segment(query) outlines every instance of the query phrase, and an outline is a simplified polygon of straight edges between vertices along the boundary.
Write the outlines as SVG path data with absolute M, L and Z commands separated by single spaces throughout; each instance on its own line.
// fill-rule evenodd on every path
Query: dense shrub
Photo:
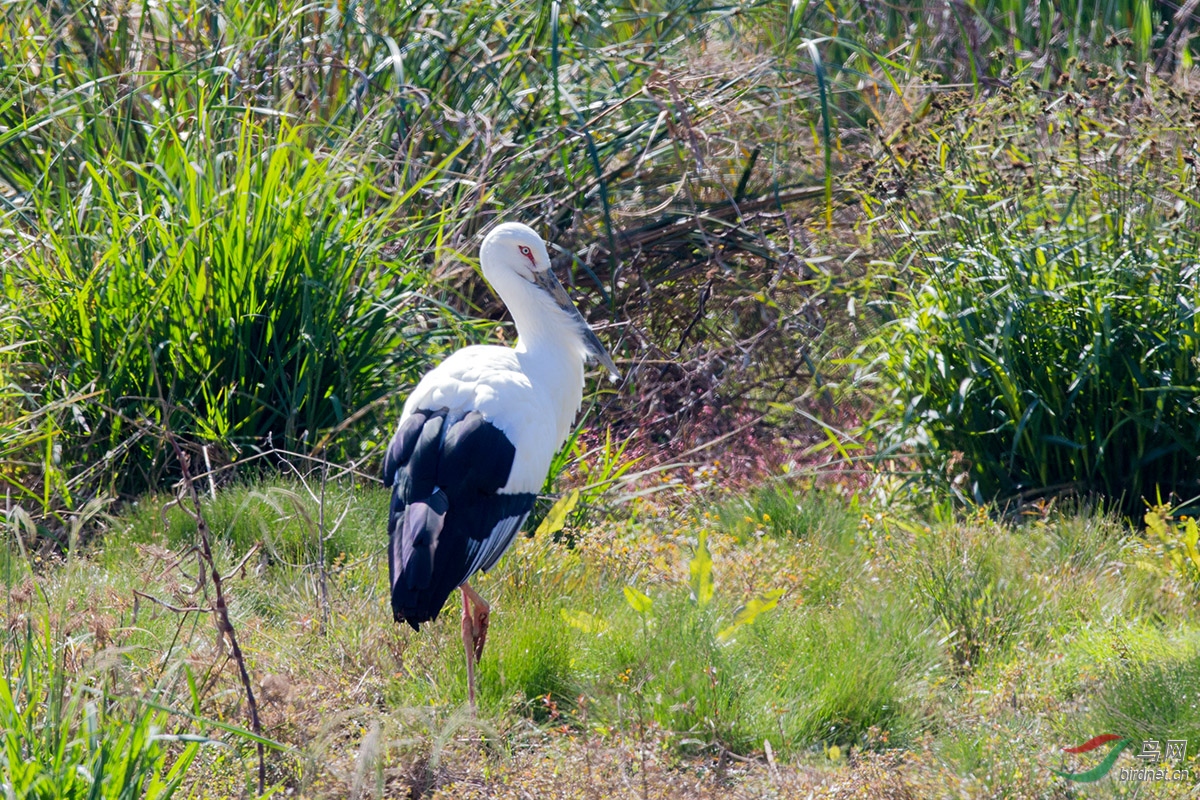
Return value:
M 1200 241 L 1195 218 L 1195 146 L 1172 122 L 1189 107 L 1148 106 L 1150 90 L 1132 86 L 1099 99 L 1086 115 L 1071 107 L 1069 92 L 1056 115 L 1014 92 L 976 110 L 945 113 L 932 129 L 929 152 L 913 154 L 907 175 L 892 166 L 892 182 L 878 179 L 872 191 L 890 207 L 903 243 L 893 253 L 904 264 L 891 279 L 893 289 L 875 306 L 885 323 L 860 351 L 858 378 L 878 389 L 879 413 L 872 429 L 881 456 L 912 459 L 927 477 L 947 479 L 963 494 L 980 502 L 1068 493 L 1103 496 L 1140 519 L 1144 498 L 1188 500 L 1200 494 Z M 1023 156 L 1014 169 L 998 169 L 981 141 Z M 1133 133 L 1122 119 L 1137 112 L 1145 127 Z
M 997 238 L 939 256 L 922 268 L 906 314 L 875 340 L 887 353 L 878 363 L 880 379 L 890 388 L 891 445 L 911 445 L 924 459 L 964 457 L 969 473 L 969 492 L 979 500 L 1067 488 L 1121 500 L 1133 512 L 1147 495 L 1190 499 L 1200 494 L 1200 284 L 1200 252 L 1187 236 L 1152 244 L 1115 233 L 1110 237 L 1076 240 L 1063 236 Z
M 229 447 L 266 445 L 296 450 L 383 396 L 427 362 L 418 336 L 405 341 L 405 315 L 421 280 L 372 257 L 380 221 L 365 209 L 370 187 L 350 183 L 286 135 L 264 145 L 261 131 L 249 121 L 230 149 L 164 144 L 153 168 L 110 161 L 86 168 L 75 197 L 61 200 L 76 211 L 63 219 L 43 210 L 41 239 L 23 250 L 5 284 L 6 301 L 20 311 L 23 357 L 40 365 L 43 383 L 60 396 L 88 395 L 78 404 L 61 455 L 76 469 L 110 477 L 116 492 L 136 492 L 155 485 L 163 461 L 158 432 L 164 424 L 189 439 Z M 129 170 L 143 186 L 137 193 L 121 190 Z M 256 158 L 246 150 L 263 147 Z

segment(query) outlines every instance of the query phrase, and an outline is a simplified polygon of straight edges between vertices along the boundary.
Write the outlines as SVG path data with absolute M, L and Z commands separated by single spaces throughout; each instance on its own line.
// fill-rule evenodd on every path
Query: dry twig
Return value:
M 246 697 L 251 731 L 258 737 L 263 736 L 257 705 L 244 656 L 237 639 L 235 630 L 230 618 L 223 583 L 225 579 L 217 567 L 212 553 L 210 530 L 203 513 L 199 497 L 190 470 L 190 458 L 179 445 L 173 434 L 168 430 L 165 435 L 179 463 L 182 476 L 179 495 L 186 495 L 191 502 L 191 509 L 187 508 L 180 497 L 180 507 L 196 522 L 199 541 L 198 551 L 201 561 L 201 585 L 205 569 L 211 574 L 214 591 L 214 602 L 210 608 L 200 610 L 211 611 L 215 617 L 219 634 L 228 639 L 232 655 L 238 667 Z M 261 739 L 255 742 L 258 759 L 258 790 L 261 795 L 265 790 L 265 755 L 264 746 Z M 167 604 L 146 596 L 165 606 Z

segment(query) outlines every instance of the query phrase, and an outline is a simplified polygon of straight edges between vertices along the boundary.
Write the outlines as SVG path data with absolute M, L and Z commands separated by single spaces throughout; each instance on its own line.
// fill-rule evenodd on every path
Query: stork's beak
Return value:
M 547 291 L 557 304 L 561 308 L 579 324 L 587 349 L 610 373 L 614 380 L 620 378 L 620 374 L 611 357 L 590 326 L 574 305 L 566 290 L 551 270 L 534 271 L 534 281 L 538 286 Z

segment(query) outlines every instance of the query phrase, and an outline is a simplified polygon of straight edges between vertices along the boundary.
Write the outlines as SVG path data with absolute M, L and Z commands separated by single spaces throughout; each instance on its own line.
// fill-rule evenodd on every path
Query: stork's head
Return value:
M 600 361 L 616 378 L 619 374 L 611 358 L 586 321 L 575 307 L 565 289 L 554 275 L 545 243 L 533 229 L 523 224 L 510 222 L 499 225 L 490 232 L 481 246 L 480 261 L 484 276 L 505 302 L 517 323 L 519 335 L 526 336 L 524 330 L 540 329 L 552 320 L 565 326 L 567 332 L 576 332 L 585 352 Z

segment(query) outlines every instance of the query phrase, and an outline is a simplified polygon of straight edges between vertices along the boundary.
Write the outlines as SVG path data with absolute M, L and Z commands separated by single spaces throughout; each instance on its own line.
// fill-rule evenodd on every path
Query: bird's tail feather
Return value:
M 391 538 L 391 564 L 404 566 L 392 573 L 392 606 L 395 620 L 408 622 L 413 628 L 430 617 L 420 611 L 422 596 L 430 587 L 433 575 L 433 557 L 449 506 L 447 495 L 440 489 L 435 489 L 429 498 L 407 504 L 393 528 Z

